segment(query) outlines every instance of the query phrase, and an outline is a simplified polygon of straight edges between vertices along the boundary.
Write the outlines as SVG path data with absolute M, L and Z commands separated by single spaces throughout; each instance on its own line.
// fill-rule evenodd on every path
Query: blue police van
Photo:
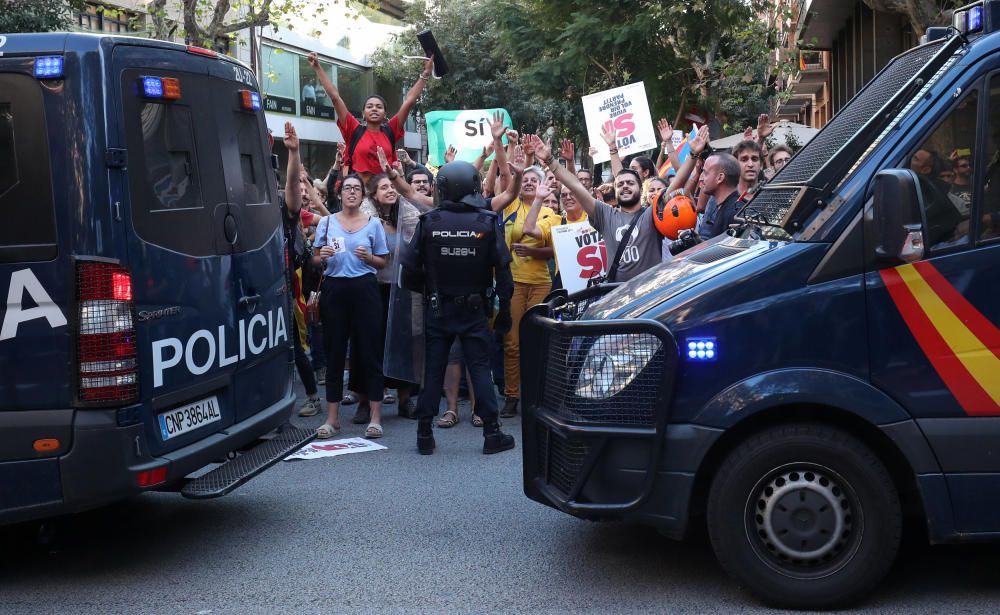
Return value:
M 0 401 L 0 524 L 83 510 L 147 490 L 178 490 L 192 498 L 221 496 L 272 464 L 311 437 L 291 428 L 268 440 L 257 439 L 288 421 L 293 403 L 290 297 L 278 196 L 257 82 L 252 72 L 239 62 L 205 49 L 143 39 L 79 34 L 0 35 L 0 297 Z
M 749 202 L 737 232 L 708 241 L 622 285 L 593 288 L 570 296 L 558 292 L 531 310 L 522 323 L 523 487 L 529 498 L 584 519 L 621 519 L 648 524 L 675 538 L 704 523 L 718 560 L 741 585 L 771 605 L 798 608 L 831 608 L 856 602 L 878 585 L 895 560 L 905 521 L 916 524 L 936 544 L 1000 539 L 1000 2 L 986 0 L 955 11 L 953 27 L 929 30 L 924 43 L 892 60 Z

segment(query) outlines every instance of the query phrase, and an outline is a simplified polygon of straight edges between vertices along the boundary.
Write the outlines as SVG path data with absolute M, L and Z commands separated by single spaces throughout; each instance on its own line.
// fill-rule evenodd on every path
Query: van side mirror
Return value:
M 873 205 L 876 239 L 876 255 L 879 259 L 891 261 L 914 262 L 923 258 L 925 253 L 923 196 L 916 173 L 909 169 L 888 169 L 878 173 L 875 178 Z

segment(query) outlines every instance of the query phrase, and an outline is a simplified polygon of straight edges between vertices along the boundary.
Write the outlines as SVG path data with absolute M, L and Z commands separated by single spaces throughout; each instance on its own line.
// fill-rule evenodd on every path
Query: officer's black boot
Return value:
M 483 454 L 493 454 L 509 450 L 515 448 L 515 441 L 513 436 L 500 432 L 499 423 L 494 419 L 484 423 L 484 439 Z
M 432 430 L 432 417 L 421 417 L 418 422 L 417 439 L 417 444 L 418 452 L 422 455 L 429 455 L 433 453 L 436 446 Z

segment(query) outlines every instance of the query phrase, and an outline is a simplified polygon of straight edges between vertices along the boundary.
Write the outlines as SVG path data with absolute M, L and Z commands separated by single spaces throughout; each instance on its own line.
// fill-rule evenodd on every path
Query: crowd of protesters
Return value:
M 301 233 L 307 257 L 293 260 L 296 322 L 295 349 L 296 368 L 308 394 L 299 416 L 327 415 L 317 437 L 328 438 L 341 434 L 340 405 L 358 405 L 351 422 L 364 425 L 365 438 L 383 436 L 383 405 L 397 405 L 397 415 L 411 419 L 418 382 L 386 376 L 386 348 L 408 344 L 403 333 L 410 330 L 410 309 L 392 309 L 398 250 L 411 238 L 419 216 L 435 207 L 435 172 L 395 148 L 408 115 L 432 72 L 430 60 L 394 116 L 386 120 L 386 103 L 380 96 L 368 97 L 359 119 L 353 115 L 312 53 L 309 57 L 319 85 L 333 103 L 345 143 L 339 144 L 335 161 L 325 178 L 310 178 L 303 169 L 295 128 L 287 122 L 284 142 L 289 155 L 283 202 L 289 243 Z M 709 151 L 707 126 L 697 130 L 682 161 L 672 143 L 673 127 L 662 118 L 657 125 L 662 144 L 656 159 L 636 155 L 625 165 L 616 146 L 616 134 L 605 131 L 602 136 L 610 153 L 610 176 L 607 182 L 597 182 L 594 168 L 577 168 L 576 144 L 566 139 L 554 145 L 533 134 L 521 135 L 506 127 L 501 113 L 490 121 L 492 141 L 473 164 L 482 171 L 491 156 L 495 157 L 483 176 L 483 193 L 501 225 L 512 259 L 511 330 L 495 340 L 494 382 L 505 397 L 500 417 L 517 416 L 520 398 L 520 354 L 519 323 L 525 312 L 563 284 L 551 234 L 554 226 L 586 223 L 599 232 L 606 246 L 609 278 L 622 283 L 671 258 L 664 236 L 653 221 L 656 196 L 681 194 L 689 198 L 699 217 L 694 230 L 705 240 L 727 232 L 760 185 L 786 164 L 793 152 L 785 145 L 765 146 L 772 129 L 767 115 L 760 115 L 756 134 L 750 129 L 730 152 Z M 459 425 L 458 400 L 462 380 L 468 380 L 457 341 L 450 354 L 445 387 L 446 410 L 436 422 L 439 429 Z M 454 159 L 456 150 L 449 146 L 444 162 Z M 325 409 L 320 399 L 319 386 L 325 386 Z M 473 408 L 471 424 L 482 425 Z

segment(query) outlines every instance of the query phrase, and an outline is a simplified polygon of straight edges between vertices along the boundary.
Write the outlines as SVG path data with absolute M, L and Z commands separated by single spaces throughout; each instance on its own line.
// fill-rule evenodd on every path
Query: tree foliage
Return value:
M 953 10 L 969 3 L 967 0 L 863 0 L 868 7 L 876 11 L 899 14 L 905 16 L 916 33 L 922 33 L 930 26 L 949 25 Z
M 357 10 L 368 6 L 368 2 L 350 2 L 346 0 L 150 0 L 147 5 L 152 24 L 150 35 L 154 38 L 169 40 L 178 35 L 188 43 L 208 47 L 223 39 L 232 38 L 239 32 L 249 28 L 270 26 L 287 30 L 311 28 L 306 34 L 316 38 L 335 27 L 342 27 L 345 21 L 357 19 Z
M 505 106 L 518 124 L 544 130 L 551 126 L 568 137 L 585 135 L 580 96 L 637 81 L 644 81 L 652 113 L 678 123 L 692 106 L 719 123 L 741 128 L 765 110 L 774 91 L 768 84 L 769 58 L 775 45 L 775 31 L 758 17 L 774 4 L 765 0 L 619 0 L 481 0 L 428 4 L 419 0 L 411 6 L 409 17 L 415 31 L 431 26 L 454 71 L 427 93 L 426 108 L 467 108 Z M 380 51 L 375 60 L 379 74 L 397 77 L 417 69 L 397 57 L 421 53 L 411 30 Z
M 406 85 L 412 84 L 422 67 L 419 61 L 402 59 L 402 55 L 419 56 L 424 54 L 414 34 L 429 27 L 445 54 L 450 70 L 444 79 L 431 81 L 420 102 L 423 111 L 451 109 L 505 108 L 509 111 L 518 129 L 531 129 L 553 125 L 562 127 L 573 123 L 575 107 L 559 97 L 549 95 L 546 91 L 527 87 L 520 77 L 514 58 L 501 39 L 502 31 L 497 28 L 497 21 L 505 7 L 498 0 L 470 0 L 466 2 L 448 2 L 428 4 L 423 0 L 417 0 L 408 7 L 409 28 L 377 52 L 372 59 L 378 78 Z
M 71 24 L 72 15 L 71 8 L 79 8 L 83 1 L 69 3 L 64 0 L 0 0 L 0 33 L 17 33 L 46 32 L 64 30 L 68 29 Z

